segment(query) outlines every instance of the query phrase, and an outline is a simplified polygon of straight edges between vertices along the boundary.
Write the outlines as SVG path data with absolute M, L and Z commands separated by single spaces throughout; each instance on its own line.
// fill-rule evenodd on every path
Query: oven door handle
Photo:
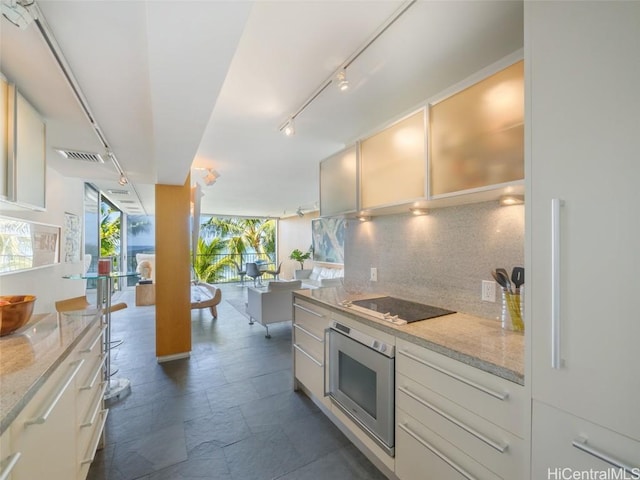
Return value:
M 324 367 L 323 376 L 323 396 L 325 397 L 330 396 L 330 392 L 327 391 L 327 382 L 326 380 L 328 371 L 329 371 L 327 360 L 327 354 L 326 352 L 329 345 L 329 341 L 327 340 L 327 336 L 331 329 L 329 328 L 325 328 L 323 337 L 324 339 L 323 348 L 323 363 Z

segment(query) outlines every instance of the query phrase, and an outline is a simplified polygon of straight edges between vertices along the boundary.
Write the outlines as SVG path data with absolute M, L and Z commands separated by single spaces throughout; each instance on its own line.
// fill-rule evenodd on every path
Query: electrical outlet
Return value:
M 377 282 L 377 268 L 373 267 L 371 267 L 370 272 L 370 281 L 375 282 Z
M 490 281 L 482 280 L 482 289 L 481 300 L 488 302 L 496 302 L 496 284 L 494 281 Z

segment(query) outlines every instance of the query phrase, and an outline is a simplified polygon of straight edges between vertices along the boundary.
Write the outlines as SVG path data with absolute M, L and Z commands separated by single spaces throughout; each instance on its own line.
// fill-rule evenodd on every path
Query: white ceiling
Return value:
M 217 169 L 221 176 L 213 186 L 204 186 L 202 212 L 235 215 L 280 216 L 314 208 L 318 201 L 318 162 L 357 139 L 487 65 L 522 47 L 523 41 L 522 2 L 494 1 L 418 1 L 346 70 L 352 88 L 341 94 L 333 84 L 296 118 L 296 135 L 287 139 L 279 131 L 279 126 L 377 30 L 404 2 L 398 1 L 218 1 L 214 0 L 82 1 L 38 0 L 39 5 L 101 129 L 129 180 L 128 195 L 111 195 L 122 207 L 130 213 L 154 213 L 154 183 L 183 185 L 192 166 Z M 0 71 L 16 84 L 47 120 L 49 146 L 105 153 L 34 25 L 21 31 L 3 19 L 1 25 Z M 112 164 L 98 165 L 66 160 L 50 149 L 48 163 L 63 174 L 93 182 L 103 190 L 122 189 Z M 206 171 L 192 170 L 192 180 L 200 180 Z

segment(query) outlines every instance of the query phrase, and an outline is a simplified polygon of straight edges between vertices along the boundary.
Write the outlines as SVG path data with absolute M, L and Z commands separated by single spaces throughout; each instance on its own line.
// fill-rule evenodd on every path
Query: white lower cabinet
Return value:
M 294 358 L 294 375 L 297 386 L 302 385 L 312 395 L 312 399 L 330 409 L 331 405 L 329 398 L 324 396 L 325 388 L 325 330 L 330 325 L 330 311 L 313 304 L 296 298 L 294 304 L 293 340 Z
M 589 478 L 605 478 L 640 479 L 640 442 L 634 440 L 538 401 L 533 401 L 532 456 L 532 479 L 545 478 L 557 479 L 570 478 L 588 478 L 576 472 L 594 472 Z
M 402 480 L 457 480 L 461 479 L 496 480 L 500 478 L 478 462 L 451 443 L 401 409 L 396 409 L 396 443 L 395 474 Z
M 2 447 L 3 462 L 0 476 L 1 480 L 31 480 L 38 479 L 59 480 L 85 480 L 102 434 L 107 411 L 103 409 L 105 385 L 103 371 L 103 328 L 97 321 L 73 350 L 55 369 L 11 424 L 6 433 L 8 441 L 3 440 Z M 14 466 L 3 460 L 17 458 Z
M 397 339 L 396 380 L 396 474 L 401 480 L 426 479 L 504 479 L 527 478 L 528 443 L 522 433 L 528 417 L 524 388 L 500 378 L 401 339 Z

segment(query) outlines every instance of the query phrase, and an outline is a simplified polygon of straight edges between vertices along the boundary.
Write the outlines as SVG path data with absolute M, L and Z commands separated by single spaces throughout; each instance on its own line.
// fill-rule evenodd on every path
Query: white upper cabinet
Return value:
M 640 440 L 640 375 L 638 371 L 638 341 L 640 334 L 638 307 L 635 303 L 638 293 L 640 218 L 638 207 L 640 203 L 640 93 L 640 2 L 525 2 L 526 49 L 530 148 L 527 175 L 527 232 L 530 248 L 528 254 L 531 313 L 532 390 L 534 399 L 636 440 Z M 638 463 L 640 455 L 626 459 Z
M 357 190 L 357 155 L 356 146 L 354 145 L 320 162 L 320 216 L 333 216 L 357 212 L 358 193 Z
M 361 210 L 404 204 L 426 197 L 425 124 L 425 109 L 420 110 L 393 124 L 376 134 L 363 140 L 360 145 L 360 168 Z
M 429 140 L 430 196 L 435 198 L 467 191 L 486 189 L 502 184 L 524 180 L 524 61 L 519 61 L 454 94 L 429 104 Z

